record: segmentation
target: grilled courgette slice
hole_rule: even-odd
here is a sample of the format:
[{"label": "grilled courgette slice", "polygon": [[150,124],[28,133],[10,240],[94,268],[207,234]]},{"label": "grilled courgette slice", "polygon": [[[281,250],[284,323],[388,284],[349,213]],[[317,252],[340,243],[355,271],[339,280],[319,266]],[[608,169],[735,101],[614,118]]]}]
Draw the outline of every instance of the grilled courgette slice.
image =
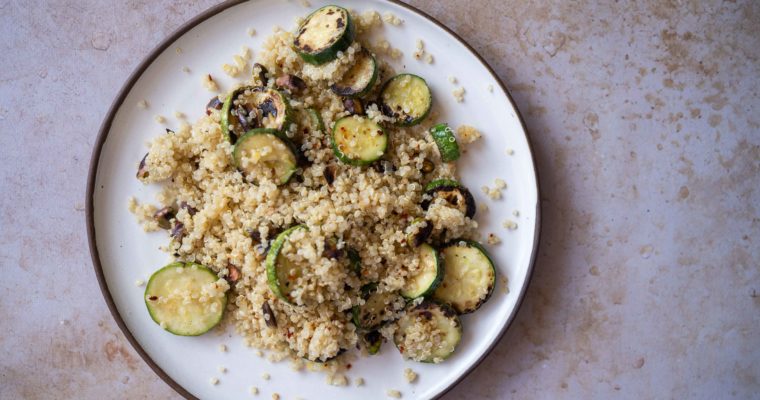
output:
[{"label": "grilled courgette slice", "polygon": [[433,294],[433,298],[449,305],[460,314],[470,313],[476,310],[490,298],[495,286],[495,267],[486,251],[481,245],[473,241],[460,239],[452,242],[441,250],[444,266],[446,273],[441,283]]},{"label": "grilled courgette slice", "polygon": [[297,280],[303,275],[302,266],[292,263],[285,256],[281,256],[281,252],[286,242],[291,234],[299,230],[308,229],[303,225],[298,225],[285,230],[276,237],[269,250],[266,257],[265,264],[267,275],[267,281],[271,291],[280,299],[290,304],[295,303],[291,294],[296,287]]},{"label": "grilled courgette slice", "polygon": [[421,204],[422,210],[427,210],[433,200],[437,197],[445,199],[448,204],[458,209],[469,218],[473,218],[476,211],[476,207],[474,198],[468,189],[455,180],[447,179],[439,179],[431,182],[425,187],[425,195]]},{"label": "grilled courgette slice", "polygon": [[293,43],[297,53],[308,63],[317,65],[326,63],[337,58],[339,52],[346,50],[353,42],[355,34],[355,28],[349,12],[344,8],[334,5],[328,5],[315,11],[304,20],[299,27]]},{"label": "grilled courgette slice", "polygon": [[452,129],[445,123],[441,123],[432,127],[429,131],[439,151],[442,162],[449,162],[457,160],[460,156],[460,150]]},{"label": "grilled courgette slice", "polygon": [[[408,309],[405,313],[397,322],[397,329],[394,335],[394,343],[404,358],[427,363],[439,363],[449,357],[455,350],[462,337],[462,325],[455,311],[446,305],[427,300],[414,307]],[[428,332],[432,336],[425,338],[419,338],[419,332]]]},{"label": "grilled courgette slice", "polygon": [[417,248],[420,267],[414,276],[408,277],[405,287],[400,292],[402,296],[408,299],[413,299],[430,295],[435,291],[444,277],[444,266],[441,262],[437,251],[431,246],[427,244],[422,244]]},{"label": "grilled courgette slice", "polygon": [[265,178],[279,184],[286,184],[297,169],[298,158],[296,147],[281,133],[273,129],[260,128],[251,130],[240,138],[234,146],[233,156],[236,167],[241,171],[249,181],[255,181]]},{"label": "grilled courgette slice", "polygon": [[335,94],[345,97],[361,97],[367,94],[372,88],[376,81],[378,73],[378,66],[375,58],[367,49],[362,49],[355,57],[354,65],[345,73],[339,82],[331,85],[331,89]]},{"label": "grilled courgette slice", "polygon": [[285,132],[292,122],[291,110],[287,97],[281,92],[270,88],[259,86],[244,86],[231,92],[226,99],[221,111],[221,128],[227,140],[234,144],[240,137],[251,129],[260,128],[267,128]]},{"label": "grilled courgette slice", "polygon": [[174,262],[153,273],[146,287],[145,294],[145,302],[151,318],[164,329],[176,335],[187,336],[197,336],[209,331],[221,321],[227,302],[226,290],[230,287],[211,270],[199,264],[192,263]]},{"label": "grilled courgette slice", "polygon": [[384,114],[395,119],[396,125],[403,126],[411,126],[419,123],[426,118],[430,111],[432,106],[432,95],[429,87],[424,79],[416,75],[410,74],[400,74],[393,77],[385,83],[380,94],[380,108]]},{"label": "grilled courgette slice", "polygon": [[364,305],[352,307],[352,319],[354,324],[357,328],[369,331],[378,327],[384,323],[392,319],[394,314],[400,311],[404,305],[403,299],[396,292],[379,292],[375,283],[366,284],[361,290],[365,301]]},{"label": "grilled courgette slice", "polygon": [[386,150],[388,142],[388,136],[383,128],[369,118],[357,116],[349,116],[340,119],[334,123],[331,139],[331,142],[334,154],[341,162],[352,165],[361,166],[368,165],[382,157]]}]

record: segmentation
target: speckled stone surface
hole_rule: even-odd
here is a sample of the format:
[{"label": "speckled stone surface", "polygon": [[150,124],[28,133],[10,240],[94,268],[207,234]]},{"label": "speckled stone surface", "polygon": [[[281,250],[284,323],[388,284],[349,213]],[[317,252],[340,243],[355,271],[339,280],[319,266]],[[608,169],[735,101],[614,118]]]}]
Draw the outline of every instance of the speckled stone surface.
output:
[{"label": "speckled stone surface", "polygon": [[[667,398],[736,399],[760,398],[760,90],[760,4],[756,1],[691,1],[565,2],[482,1],[419,0],[411,2],[452,28],[477,49],[505,81],[525,118],[535,149],[541,179],[543,234],[533,281],[516,322],[490,356],[445,399]],[[90,154],[101,119],[127,76],[154,44],[215,1],[0,1],[0,175],[0,327],[0,399],[103,398],[155,399],[178,398],[136,355],[118,329],[101,296],[89,258],[84,219],[84,194]]]}]

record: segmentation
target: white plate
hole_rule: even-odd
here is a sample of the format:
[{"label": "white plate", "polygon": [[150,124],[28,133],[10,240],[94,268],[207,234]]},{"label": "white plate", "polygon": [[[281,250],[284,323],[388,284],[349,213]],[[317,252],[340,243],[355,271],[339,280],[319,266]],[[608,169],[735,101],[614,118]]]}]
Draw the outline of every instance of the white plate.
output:
[{"label": "white plate", "polygon": [[[380,355],[355,361],[347,376],[365,378],[364,386],[335,387],[327,385],[323,373],[294,372],[287,362],[274,364],[256,356],[232,331],[192,338],[174,336],[160,329],[147,314],[143,300],[143,287],[136,287],[135,280],[147,280],[151,273],[168,262],[168,255],[158,250],[167,240],[165,233],[145,235],[127,209],[127,199],[134,195],[143,201],[155,202],[156,186],[144,186],[135,179],[136,165],[146,151],[145,141],[163,133],[164,128],[153,120],[158,113],[169,118],[168,128],[179,124],[172,116],[175,110],[185,113],[190,121],[200,117],[211,94],[200,83],[201,73],[211,73],[225,90],[234,83],[219,68],[246,44],[253,50],[254,60],[263,42],[275,26],[292,29],[297,17],[327,3],[315,0],[309,10],[298,1],[270,0],[222,4],[195,18],[153,51],[126,83],[105,120],[93,153],[88,191],[88,228],[94,264],[106,301],[130,342],[157,373],[184,396],[208,399],[249,398],[249,387],[258,386],[264,399],[276,391],[286,399],[386,398],[387,389],[401,390],[404,399],[437,397],[454,385],[490,351],[514,317],[530,277],[538,239],[539,219],[537,179],[529,143],[518,113],[496,76],[468,46],[438,23],[406,5],[378,0],[357,3],[337,1],[362,11],[373,9],[383,14],[390,11],[405,21],[399,28],[385,23],[380,33],[405,54],[397,68],[423,76],[431,86],[440,118],[454,126],[469,124],[483,132],[484,138],[469,148],[459,163],[463,182],[469,186],[478,204],[487,203],[489,210],[476,212],[483,236],[495,231],[504,243],[489,248],[500,275],[509,278],[509,293],[499,282],[492,298],[477,312],[463,317],[464,336],[455,354],[439,366],[403,361],[393,345],[385,343]],[[509,183],[502,200],[491,201],[479,190],[484,184],[493,187],[495,177]],[[425,50],[436,57],[432,66],[412,58],[417,38],[424,39]],[[450,92],[456,87],[447,79],[453,75],[466,90],[465,103],[457,103]],[[418,382],[409,385],[402,375],[407,366],[419,373]],[[501,226],[506,219],[517,221],[519,228],[511,232]],[[147,111],[136,106],[143,98],[150,102]],[[258,33],[249,38],[247,28],[254,27]],[[210,385],[211,377],[219,377],[219,385]],[[218,350],[221,343],[228,345],[228,353]],[[269,382],[261,379],[264,372],[271,374]],[[515,150],[513,155],[506,155],[507,148]],[[227,374],[219,371],[221,366],[228,368]]]}]

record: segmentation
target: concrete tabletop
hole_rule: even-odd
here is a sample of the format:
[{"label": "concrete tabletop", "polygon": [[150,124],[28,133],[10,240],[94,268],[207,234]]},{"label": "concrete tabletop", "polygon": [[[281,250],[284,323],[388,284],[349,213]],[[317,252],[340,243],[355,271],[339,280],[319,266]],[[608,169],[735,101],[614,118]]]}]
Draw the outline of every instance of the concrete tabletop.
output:
[{"label": "concrete tabletop", "polygon": [[[491,355],[445,399],[669,398],[728,399],[760,398],[760,2],[751,0],[719,1],[490,1],[418,0],[412,2],[460,34],[492,65],[511,91],[530,131],[541,178],[543,233],[533,280],[518,318]],[[107,309],[96,281],[87,247],[84,210],[86,174],[96,134],[107,109],[126,77],[156,43],[216,1],[4,1],[0,1],[0,240],[0,399],[159,399],[180,397],[151,371],[127,343]]]}]

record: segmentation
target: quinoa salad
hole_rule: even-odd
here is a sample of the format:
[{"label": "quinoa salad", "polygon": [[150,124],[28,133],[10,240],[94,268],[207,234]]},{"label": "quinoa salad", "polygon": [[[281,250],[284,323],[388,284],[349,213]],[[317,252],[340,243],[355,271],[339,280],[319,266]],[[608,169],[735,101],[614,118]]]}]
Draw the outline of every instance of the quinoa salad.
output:
[{"label": "quinoa salad", "polygon": [[[152,319],[171,335],[197,336],[230,324],[250,347],[269,352],[275,358],[328,367],[343,357],[371,356],[382,351],[398,351],[404,359],[439,364],[457,351],[464,327],[459,316],[477,311],[490,297],[496,284],[496,268],[479,239],[475,200],[463,181],[458,181],[456,163],[468,143],[481,135],[468,125],[454,129],[438,119],[434,94],[423,77],[394,69],[390,62],[397,54],[387,41],[371,41],[368,34],[383,22],[378,12],[360,14],[332,4],[303,17],[293,31],[276,29],[253,58],[247,48],[222,70],[237,78],[237,85],[209,100],[199,100],[198,107],[206,106],[204,117],[155,137],[137,169],[137,180],[161,186],[156,205],[142,204],[131,198],[128,206],[146,231],[166,230],[169,240],[162,248],[174,261],[156,270],[145,285],[145,303]],[[218,89],[212,76],[205,74],[203,84],[212,91]],[[415,58],[433,61],[420,44]],[[405,373],[410,382],[417,377],[410,369]],[[398,19],[384,19],[395,26]]]}]

